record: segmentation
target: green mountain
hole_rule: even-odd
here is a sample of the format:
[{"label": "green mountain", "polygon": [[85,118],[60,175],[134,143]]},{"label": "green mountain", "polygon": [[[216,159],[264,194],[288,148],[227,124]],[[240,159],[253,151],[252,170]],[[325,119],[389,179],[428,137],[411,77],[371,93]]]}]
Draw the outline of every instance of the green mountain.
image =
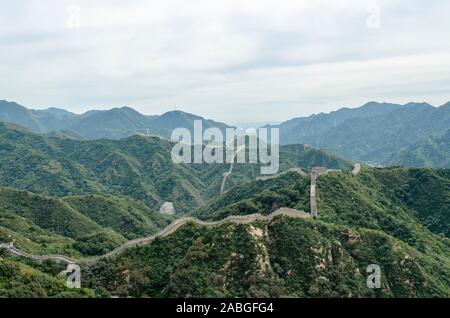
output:
[{"label": "green mountain", "polygon": [[183,127],[189,129],[189,130],[193,136],[193,124],[195,120],[201,120],[204,130],[212,127],[219,128],[225,137],[225,129],[232,127],[223,123],[211,120],[205,120],[205,118],[195,115],[180,111],[172,111],[164,114],[160,116],[156,116],[152,119],[150,123],[150,127],[156,130],[161,136],[165,137],[170,138],[172,131],[177,128]]},{"label": "green mountain", "polygon": [[67,203],[73,208],[103,227],[112,229],[123,236],[128,239],[132,239],[151,235],[166,226],[171,218],[153,210],[141,202],[129,197],[105,195],[88,195],[84,196],[73,196],[61,198]]},{"label": "green mountain", "polygon": [[399,152],[394,154],[388,160],[389,165],[394,166],[424,167],[433,167],[450,168],[450,129],[442,136],[432,136],[420,141],[417,143]]},{"label": "green mountain", "polygon": [[51,273],[55,264],[50,264],[38,265],[41,270],[32,267],[10,259],[7,255],[0,251],[0,298],[44,298],[48,297],[55,298],[87,298],[109,296],[107,292],[97,292],[83,288],[81,289],[71,289],[66,286],[65,279],[55,277],[55,272]]},{"label": "green mountain", "polygon": [[119,139],[138,134],[145,134],[161,136],[166,138],[170,138],[172,131],[177,128],[188,128],[193,134],[193,126],[194,120],[202,120],[204,129],[211,127],[216,127],[220,129],[224,132],[229,126],[223,123],[205,119],[199,116],[179,111],[174,111],[168,112],[160,116],[154,115],[150,116],[144,115],[129,107],[114,108],[109,110],[92,110],[80,115],[56,108],[51,108],[44,110],[34,110],[28,109],[14,102],[0,101],[0,122],[6,122],[16,124],[27,128],[36,133],[51,134],[58,136],[81,136],[75,139]]},{"label": "green mountain", "polygon": [[310,179],[294,171],[292,171],[277,177],[266,180],[261,180],[240,184],[233,187],[226,192],[214,198],[205,206],[200,208],[193,212],[193,215],[201,219],[208,220],[219,220],[232,215],[247,215],[255,213],[261,213],[266,215],[282,207],[288,207],[309,212],[309,189]]},{"label": "green mountain", "polygon": [[83,140],[84,138],[77,134],[72,131],[68,130],[62,130],[60,131],[53,131],[49,133],[44,134],[44,136],[60,138],[64,139],[68,139]]},{"label": "green mountain", "polygon": [[153,117],[151,116],[147,117],[128,107],[122,107],[109,110],[89,112],[89,113],[81,115],[80,118],[75,125],[68,127],[72,130],[86,139],[97,139],[101,138],[112,139],[118,139],[130,136],[137,133],[146,131],[149,127],[149,123]]},{"label": "green mountain", "polygon": [[[370,163],[385,165],[391,164],[390,158],[401,150],[411,146],[430,136],[439,136],[445,133],[450,125],[450,102],[437,108],[425,103],[410,103],[403,106],[392,104],[372,102],[355,109],[348,109],[344,108],[335,112],[294,119],[276,126],[280,128],[280,136],[282,144],[291,144],[296,143],[309,144],[330,150],[334,153],[351,160],[358,160]],[[442,148],[439,152],[446,152]]]},{"label": "green mountain", "polygon": [[15,241],[15,245],[29,252],[43,255],[56,254],[62,254],[70,256],[99,255],[111,250],[127,240],[139,237],[148,236],[157,232],[171,222],[172,218],[150,209],[142,203],[131,198],[126,197],[101,195],[73,196],[60,198],[45,196],[19,190],[0,188],[0,242],[6,242]]},{"label": "green mountain", "polygon": [[[280,216],[270,221],[255,221],[248,224],[223,223],[219,225],[204,227],[189,223],[164,238],[158,238],[148,245],[129,248],[117,255],[91,263],[82,263],[84,294],[97,297],[104,295],[142,297],[450,297],[450,241],[448,237],[450,176],[448,170],[395,168],[387,169],[363,169],[356,177],[347,171],[335,171],[319,177],[317,191],[319,218],[296,219]],[[128,235],[148,229],[145,222],[131,222],[136,218],[144,218],[150,211],[141,203],[129,198],[93,195],[57,198],[44,197],[21,191],[5,189],[0,192],[0,241],[10,241],[13,236],[16,246],[34,253],[63,253],[79,257],[100,254],[121,243],[104,234]],[[214,220],[230,215],[253,213],[268,214],[279,206],[308,210],[309,177],[296,169],[274,177],[237,185],[219,196],[197,215]],[[57,264],[49,261],[43,264],[3,254],[0,259],[10,267],[25,266],[37,274],[28,284],[40,286],[42,279],[55,279]],[[29,295],[20,277],[12,278],[8,269],[0,272],[0,293],[8,295],[8,284],[14,284],[16,295]],[[381,267],[381,289],[371,289],[366,286],[367,268],[371,263]],[[65,226],[75,230],[68,231],[54,225],[52,221],[66,215]],[[83,225],[85,235],[76,236],[78,227],[72,227],[72,222]],[[46,221],[38,216],[46,213],[57,213]],[[132,230],[140,224],[142,229]]]},{"label": "green mountain", "polygon": [[[113,295],[139,297],[449,297],[448,258],[423,253],[399,240],[382,232],[363,228],[359,229],[331,224],[316,220],[291,219],[282,217],[270,223],[262,222],[249,225],[225,225],[215,228],[209,228],[190,225],[184,227],[171,236],[158,240],[147,246],[128,250],[120,256],[91,265],[85,272],[88,287],[95,289],[104,287]],[[366,269],[369,264],[377,264],[382,268],[381,289],[369,289],[366,285]]]},{"label": "green mountain", "polygon": [[[225,183],[225,191],[221,192],[224,175],[231,168],[229,164],[173,164],[170,155],[173,143],[158,137],[134,136],[119,140],[82,140],[39,135],[12,124],[0,124],[0,243],[12,242],[21,250],[38,255],[64,255],[80,260],[83,290],[68,290],[58,274],[65,266],[51,261],[40,262],[10,255],[0,248],[0,297],[100,297],[104,296],[141,297],[450,297],[450,291],[450,174],[448,169],[390,168],[363,168],[355,177],[349,172],[350,164],[326,151],[303,145],[285,145],[280,148],[280,174],[273,176],[260,176],[258,164],[235,164]],[[145,245],[128,248],[107,258],[94,258],[116,248],[129,240],[154,235],[176,218],[156,212],[163,202],[173,202],[179,214],[189,214],[204,220],[217,221],[227,217],[257,213],[267,215],[283,207],[310,212],[310,167],[325,166],[333,170],[317,178],[318,217],[300,219],[283,216],[246,223],[221,222],[215,225],[205,226],[189,223]],[[367,268],[372,263],[381,267],[381,289],[367,288]]]},{"label": "green mountain", "polygon": [[[326,149],[349,160],[356,160],[378,165],[388,166],[401,164],[420,167],[447,167],[447,138],[445,134],[450,124],[450,102],[439,107],[434,107],[425,103],[409,103],[404,105],[370,102],[356,109],[342,108],[327,114],[322,113],[305,117],[295,118],[278,125],[268,126],[280,128],[280,140],[282,144],[305,144]],[[95,110],[79,115],[60,109],[32,110],[13,102],[0,101],[0,122],[9,122],[28,128],[33,132],[71,139],[120,139],[138,134],[170,138],[172,131],[177,128],[187,128],[193,135],[193,124],[195,120],[202,120],[204,129],[216,126],[224,133],[228,125],[180,111],[171,111],[159,116],[155,115],[150,116],[144,115],[129,107],[114,108],[109,110]]]},{"label": "green mountain", "polygon": [[[149,245],[130,249],[117,256],[90,265],[85,273],[88,286],[93,289],[104,287],[113,295],[139,297],[450,297],[450,241],[448,237],[450,176],[448,170],[396,169],[364,169],[356,178],[347,172],[331,172],[318,179],[319,219],[297,219],[278,217],[271,221],[257,221],[250,224],[237,224],[227,223],[214,227],[203,227],[193,224],[186,225],[170,236],[155,240]],[[209,211],[221,211],[210,216],[215,219],[242,212],[250,205],[254,208],[246,212],[267,214],[278,206],[306,207],[305,197],[308,193],[308,177],[299,178],[298,174],[288,173],[277,178],[254,182],[231,189],[212,202]],[[380,289],[369,289],[366,285],[366,269],[369,264],[380,265],[382,278]],[[235,208],[236,203],[244,206]]]},{"label": "green mountain", "polygon": [[[0,123],[0,154],[3,158],[0,162],[0,186],[21,189],[48,195],[81,195],[98,193],[128,196],[141,201],[149,207],[156,210],[166,201],[173,202],[178,213],[188,212],[203,205],[220,191],[224,173],[229,170],[229,164],[174,164],[170,154],[173,143],[156,137],[134,136],[119,140],[101,140],[85,141],[55,138],[32,134],[21,128],[13,125]],[[323,151],[299,146],[287,146],[280,149],[281,170],[298,167],[308,169],[312,165],[321,165],[333,168],[349,168],[350,164]],[[236,164],[231,175],[226,181],[226,189],[240,182],[253,180],[260,175],[260,166],[256,164]]]},{"label": "green mountain", "polygon": [[100,226],[77,211],[72,208],[66,203],[55,198],[42,196],[23,191],[10,189],[0,189],[0,210],[8,212],[13,212],[15,216],[20,216],[41,228],[57,234],[75,239],[85,235],[94,233],[101,230]]},{"label": "green mountain", "polygon": [[[320,213],[320,219],[329,222],[358,227],[363,227],[383,231],[406,241],[410,244],[420,243],[423,247],[428,239],[418,236],[415,226],[425,227],[435,234],[449,237],[450,233],[448,227],[450,220],[450,172],[446,169],[418,169],[396,168],[372,169],[364,168],[357,177],[353,177],[348,171],[341,171],[330,172],[318,179],[318,202]],[[269,214],[281,207],[292,208],[309,212],[310,177],[291,172],[276,178],[239,185],[217,197],[206,206],[194,211],[194,215],[209,220],[217,220],[232,215],[241,215],[255,213]]]},{"label": "green mountain", "polygon": [[296,144],[300,140],[309,140],[313,136],[325,134],[325,133],[349,120],[357,118],[368,118],[388,113],[395,110],[399,109],[400,105],[388,103],[370,102],[362,106],[354,109],[344,107],[336,111],[333,111],[328,114],[322,113],[304,117],[294,118],[280,124],[273,126],[280,128],[280,138],[283,144]]},{"label": "green mountain", "polygon": [[53,131],[57,131],[65,129],[75,123],[76,115],[61,109],[51,108],[47,110],[30,110],[14,102],[0,101],[0,121],[12,123],[22,126],[39,133],[45,133]]}]

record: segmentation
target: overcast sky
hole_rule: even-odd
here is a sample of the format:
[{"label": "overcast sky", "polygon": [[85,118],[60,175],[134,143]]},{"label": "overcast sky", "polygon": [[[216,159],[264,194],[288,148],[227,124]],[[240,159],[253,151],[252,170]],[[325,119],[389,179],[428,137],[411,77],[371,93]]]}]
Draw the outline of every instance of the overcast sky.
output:
[{"label": "overcast sky", "polygon": [[280,121],[295,117],[334,110],[344,106],[355,107],[372,100],[405,103],[411,101],[424,101],[437,105],[450,101],[450,0],[331,1],[237,0],[181,0],[177,1],[119,0],[16,0],[0,2],[0,99],[13,100],[32,108],[60,107],[79,113],[93,108],[102,109],[128,105],[146,114],[158,114],[175,108],[230,123]]}]

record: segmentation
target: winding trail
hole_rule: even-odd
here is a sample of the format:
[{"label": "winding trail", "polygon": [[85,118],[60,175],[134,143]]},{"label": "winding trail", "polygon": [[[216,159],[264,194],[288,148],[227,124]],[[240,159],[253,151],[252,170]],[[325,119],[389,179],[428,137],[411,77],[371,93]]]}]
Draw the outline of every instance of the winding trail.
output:
[{"label": "winding trail", "polygon": [[237,157],[238,153],[244,149],[245,149],[245,145],[240,147],[235,151],[234,150],[233,158],[230,165],[228,172],[224,173],[220,192],[222,193],[224,192],[226,180],[228,177],[232,172],[234,165],[235,158]]},{"label": "winding trail", "polygon": [[0,248],[4,248],[8,250],[12,255],[25,257],[30,259],[42,261],[49,260],[53,260],[65,262],[69,264],[76,264],[76,261],[66,256],[60,255],[42,256],[38,255],[34,255],[23,251],[15,247],[14,247],[12,243],[9,243],[5,244],[0,244]]},{"label": "winding trail", "polygon": [[113,250],[103,255],[95,257],[91,257],[80,260],[72,259],[66,256],[56,255],[51,255],[45,256],[31,254],[14,247],[12,243],[0,244],[0,248],[6,249],[13,255],[20,256],[40,261],[47,260],[53,260],[70,264],[90,263],[119,254],[123,251],[132,247],[145,245],[151,242],[157,238],[165,237],[173,233],[187,223],[193,223],[201,226],[214,227],[225,223],[244,224],[251,223],[258,220],[271,222],[276,217],[281,215],[294,218],[306,218],[310,217],[310,214],[302,211],[286,208],[281,208],[276,211],[266,216],[259,214],[254,214],[242,216],[230,216],[222,220],[209,222],[200,220],[193,217],[186,217],[178,219],[159,232],[151,236],[136,239],[127,242]]},{"label": "winding trail", "polygon": [[[302,218],[317,217],[316,186],[316,180],[320,175],[339,170],[328,169],[320,167],[314,167],[311,171],[310,203],[311,213],[287,208],[281,208],[270,214],[265,216],[261,214],[254,214],[242,216],[230,216],[219,221],[203,221],[193,217],[184,217],[176,220],[166,227],[157,233],[153,235],[128,241],[111,251],[103,255],[94,257],[90,257],[78,260],[62,255],[34,255],[23,251],[13,246],[13,243],[6,243],[0,244],[0,249],[6,249],[10,254],[40,261],[49,260],[53,260],[70,264],[90,263],[119,254],[123,251],[132,247],[145,245],[160,237],[165,237],[173,233],[184,225],[190,222],[202,226],[212,227],[226,223],[245,224],[260,220],[271,222],[275,217],[280,215],[295,218]],[[303,176],[306,174],[300,169],[291,169],[275,176],[267,177],[258,180],[264,180],[280,176],[289,172],[294,171]],[[223,192],[226,179],[233,169],[234,159],[229,170],[223,177],[221,192]],[[360,165],[356,164],[352,172],[353,175],[357,175],[360,170]],[[235,158],[241,149],[237,149],[233,156]]]}]

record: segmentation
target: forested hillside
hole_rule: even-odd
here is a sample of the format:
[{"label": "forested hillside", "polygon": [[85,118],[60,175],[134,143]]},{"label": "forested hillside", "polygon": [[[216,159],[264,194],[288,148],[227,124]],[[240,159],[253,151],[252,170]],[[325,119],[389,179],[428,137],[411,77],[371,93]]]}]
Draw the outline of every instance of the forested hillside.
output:
[{"label": "forested hillside", "polygon": [[54,264],[39,265],[33,264],[39,266],[41,270],[25,265],[12,259],[0,250],[0,298],[65,298],[106,297],[110,295],[103,289],[96,292],[85,288],[79,289],[71,289],[66,286],[66,282],[61,278],[55,277],[56,272],[52,271]]},{"label": "forested hillside", "polygon": [[[281,167],[279,175],[260,177],[258,165],[235,164],[222,194],[220,187],[229,165],[214,164],[176,165],[170,159],[171,143],[159,138],[136,136],[121,140],[102,140],[90,141],[37,135],[11,124],[0,124],[0,186],[0,243],[14,242],[14,246],[26,252],[38,255],[64,255],[78,260],[83,272],[82,291],[69,291],[57,275],[63,266],[52,261],[39,262],[12,256],[2,250],[0,257],[0,296],[75,297],[79,296],[168,297],[450,297],[450,245],[448,226],[450,219],[450,177],[448,169],[364,168],[356,176],[349,172],[349,163],[325,151],[306,146],[290,145],[281,148]],[[220,220],[229,216],[259,214],[268,215],[282,207],[310,212],[310,182],[309,169],[315,165],[337,169],[320,176],[317,181],[318,218],[296,219],[284,216],[244,224],[222,223],[210,227],[189,223],[142,246],[132,246],[106,258],[96,258],[135,238],[149,237],[165,227],[176,218],[157,212],[161,203],[167,201],[174,202],[179,215],[190,214],[204,220]],[[366,269],[369,264],[378,264],[382,270],[382,288],[373,290],[366,287]]]},{"label": "forested hillside", "polygon": [[[349,160],[357,160],[373,164],[387,166],[398,165],[414,167],[448,167],[448,151],[449,137],[447,131],[450,124],[450,102],[438,107],[423,103],[409,103],[404,105],[370,102],[362,106],[350,109],[345,107],[333,112],[316,114],[306,117],[293,118],[273,127],[280,129],[280,140],[282,144],[307,144],[326,149]],[[129,107],[114,108],[109,110],[92,110],[80,115],[62,109],[52,108],[41,110],[31,110],[14,102],[0,101],[0,122],[13,123],[27,128],[36,133],[72,139],[120,139],[136,135],[149,135],[170,138],[172,131],[177,128],[187,128],[193,135],[193,122],[201,119],[204,129],[215,127],[224,132],[230,125],[180,111],[171,111],[161,115],[144,115]]]},{"label": "forested hillside", "polygon": [[[281,217],[268,224],[264,222],[250,225],[225,225],[211,229],[188,225],[169,237],[155,241],[151,245],[132,249],[114,259],[101,261],[88,268],[86,275],[88,287],[95,289],[104,287],[114,295],[138,297],[449,297],[450,288],[448,258],[428,255],[383,232],[366,229],[357,229],[314,220],[292,219]],[[378,264],[382,269],[382,289],[369,289],[366,285],[366,269],[369,264]]]},{"label": "forested hillside", "polygon": [[[309,144],[330,150],[332,152],[350,160],[357,160],[384,166],[395,164],[417,167],[446,167],[446,159],[441,156],[446,153],[448,147],[440,142],[433,142],[433,149],[422,148],[425,152],[422,154],[411,148],[431,137],[442,137],[450,126],[450,102],[438,107],[434,107],[426,103],[410,103],[403,105],[371,102],[354,109],[343,108],[328,114],[320,114],[292,119],[277,126],[280,130],[282,144]],[[403,151],[409,152],[397,159],[392,157]]]},{"label": "forested hillside", "polygon": [[[229,170],[229,164],[175,164],[171,158],[172,143],[156,137],[135,136],[119,140],[105,140],[83,141],[40,136],[13,125],[0,123],[0,186],[10,187],[48,195],[69,195],[102,194],[125,195],[141,201],[149,207],[157,210],[166,201],[173,202],[177,212],[182,213],[204,205],[211,198],[219,193],[224,173]],[[326,152],[301,146],[288,146],[282,148],[280,152],[281,170],[298,167],[308,169],[312,166],[326,166],[332,168],[350,168],[349,163]],[[243,181],[251,181],[260,175],[260,164],[236,164],[231,175],[226,181],[226,188]]]},{"label": "forested hillside", "polygon": [[[331,172],[318,178],[319,219],[294,219],[287,217],[277,217],[270,221],[256,221],[249,224],[227,223],[212,227],[203,227],[189,223],[165,238],[157,238],[146,246],[132,247],[114,256],[87,263],[80,263],[83,269],[83,286],[97,295],[108,295],[142,297],[448,297],[450,292],[450,244],[447,227],[449,212],[449,176],[447,170],[417,169],[365,169],[354,177],[349,171]],[[149,230],[151,224],[163,224],[158,218],[132,224],[131,219],[143,219],[150,211],[134,199],[95,195],[65,197],[59,200],[15,190],[2,190],[1,241],[14,239],[17,246],[36,253],[61,252],[79,257],[102,254],[124,241],[126,236],[130,237]],[[202,218],[219,219],[229,215],[255,213],[268,214],[281,206],[308,210],[309,177],[298,171],[292,171],[270,179],[254,181],[231,188],[197,213]],[[382,289],[367,289],[365,270],[369,264],[378,264],[382,270]],[[71,232],[46,222],[39,215],[56,210],[62,212],[51,218],[58,220],[62,215],[69,229],[74,221],[76,225]],[[44,268],[40,264],[19,259],[39,273],[57,266],[50,261]],[[4,254],[3,259],[11,264],[20,260]],[[82,232],[77,235],[79,226],[83,226]],[[4,283],[13,280],[3,278]]]},{"label": "forested hillside", "polygon": [[[131,249],[112,259],[101,261],[88,268],[88,283],[91,288],[105,287],[113,294],[124,296],[177,297],[434,297],[448,297],[450,293],[450,241],[448,237],[449,195],[449,176],[447,170],[436,170],[395,168],[391,169],[365,169],[356,177],[347,172],[331,172],[319,178],[318,185],[319,215],[317,220],[280,217],[271,222],[255,222],[250,225],[226,224],[216,228],[202,228],[193,224],[185,226],[170,237],[158,239],[148,246]],[[197,215],[218,220],[231,214],[268,213],[281,206],[307,209],[308,177],[302,177],[295,173],[289,173],[278,178],[238,186],[220,196]],[[366,268],[370,264],[378,264],[382,269],[382,289],[370,290],[365,284]]]},{"label": "forested hillside", "polygon": [[133,199],[126,197],[99,195],[92,195],[58,198],[39,195],[24,191],[0,188],[0,243],[15,241],[16,246],[28,252],[38,254],[61,254],[79,257],[104,254],[129,239],[151,235],[166,226],[172,221],[172,217],[160,214],[141,203]]},{"label": "forested hillside", "polygon": [[433,167],[450,168],[450,128],[446,133],[440,136],[432,136],[424,139],[392,155],[387,161],[390,166],[426,167]]}]

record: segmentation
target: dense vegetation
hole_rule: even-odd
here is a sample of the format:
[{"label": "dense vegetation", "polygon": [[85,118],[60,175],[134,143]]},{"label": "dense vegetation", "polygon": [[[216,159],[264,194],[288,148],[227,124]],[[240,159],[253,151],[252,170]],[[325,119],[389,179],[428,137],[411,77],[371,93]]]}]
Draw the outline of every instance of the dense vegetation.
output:
[{"label": "dense vegetation", "polygon": [[435,167],[450,168],[450,128],[443,136],[432,136],[418,142],[392,155],[387,161],[388,165],[393,166],[423,167]]},{"label": "dense vegetation", "polygon": [[76,196],[64,197],[62,200],[66,202],[73,208],[103,227],[110,228],[124,236],[125,238],[130,239],[151,235],[167,225],[171,219],[169,216],[163,215],[151,209],[141,202],[128,197],[105,195],[88,195],[84,196]]},{"label": "dense vegetation", "polygon": [[[211,198],[219,193],[224,174],[229,168],[229,164],[176,164],[172,162],[170,154],[173,144],[160,138],[152,137],[135,136],[117,141],[111,140],[82,141],[70,139],[53,138],[35,135],[13,125],[0,123],[0,185],[48,195],[82,195],[98,193],[129,196],[142,202],[149,207],[157,210],[165,201],[172,201],[178,213],[188,212],[203,205]],[[298,167],[307,169],[312,165],[320,165],[335,168],[349,167],[348,163],[323,151],[310,148],[289,146],[281,149],[281,170]],[[244,181],[254,180],[260,173],[259,164],[236,164],[226,184],[227,188]]]},{"label": "dense vegetation", "polygon": [[194,215],[202,219],[213,220],[219,220],[231,215],[246,215],[255,213],[268,214],[282,207],[287,207],[305,211],[309,211],[309,189],[310,179],[295,172],[291,172],[268,180],[260,180],[239,185],[236,186],[212,200],[207,206],[201,208],[194,212]]},{"label": "dense vegetation", "polygon": [[[148,246],[130,249],[117,257],[94,264],[88,270],[88,283],[91,288],[104,287],[114,295],[141,297],[369,297],[448,297],[450,293],[450,243],[447,230],[449,222],[448,183],[450,179],[447,170],[435,170],[394,168],[390,169],[364,169],[356,178],[347,172],[333,172],[319,178],[319,220],[306,219],[277,218],[272,223],[256,222],[250,225],[226,224],[216,228],[203,228],[188,224],[169,237],[157,240]],[[231,189],[213,201],[209,207],[198,212],[200,216],[218,219],[232,214],[269,213],[277,206],[306,207],[309,179],[296,173],[289,173],[273,179],[241,185]],[[380,289],[369,289],[366,285],[366,269],[369,264],[378,264],[382,270],[382,285]]]},{"label": "dense vegetation", "polygon": [[[355,109],[343,108],[328,114],[319,114],[306,117],[292,119],[279,125],[282,144],[310,144],[327,149],[350,160],[361,160],[365,162],[384,165],[397,164],[416,167],[430,166],[435,167],[448,167],[448,134],[443,136],[450,126],[450,102],[437,108],[425,103],[410,103],[403,106],[394,104],[370,102],[363,106]],[[444,140],[426,141],[429,137],[445,138]]]},{"label": "dense vegetation", "polygon": [[[424,167],[449,168],[449,146],[450,136],[447,131],[450,126],[450,102],[437,108],[425,103],[409,103],[404,105],[370,102],[358,108],[342,108],[327,114],[321,113],[306,117],[294,118],[275,126],[280,128],[281,144],[308,144],[327,149],[350,160],[357,160],[384,166],[399,165],[413,167]],[[109,110],[92,110],[80,115],[62,109],[52,108],[44,110],[30,110],[14,102],[0,101],[0,121],[12,123],[25,127],[34,132],[70,139],[119,139],[141,134],[170,138],[172,131],[177,128],[187,128],[193,135],[193,121],[202,120],[204,129],[217,126],[224,133],[228,125],[180,111],[173,111],[160,115],[144,115],[129,107],[116,108]]]},{"label": "dense vegetation", "polygon": [[392,168],[388,169],[371,169],[363,170],[356,178],[347,173],[332,173],[320,178],[318,182],[319,192],[318,201],[321,220],[358,227],[364,227],[383,231],[392,235],[423,251],[433,249],[449,255],[448,227],[450,214],[449,195],[450,191],[448,170],[438,170]]},{"label": "dense vegetation", "polygon": [[66,298],[97,297],[108,296],[104,289],[100,292],[87,289],[70,289],[65,286],[66,282],[61,278],[57,278],[49,274],[44,273],[41,271],[13,260],[9,259],[6,255],[0,254],[0,298],[42,298],[49,297]]},{"label": "dense vegetation", "polygon": [[[246,225],[226,224],[216,227],[204,227],[188,224],[169,236],[157,239],[147,246],[131,248],[116,256],[83,265],[83,286],[100,295],[143,297],[448,297],[450,293],[450,244],[447,229],[449,211],[448,190],[449,175],[447,170],[406,169],[402,168],[382,169],[364,169],[356,178],[348,172],[332,172],[318,179],[319,219],[295,219],[280,217],[269,223],[261,221]],[[26,213],[25,202],[15,208],[18,214],[7,211],[2,219],[3,241],[7,233],[16,233],[17,243],[26,249],[43,248],[42,242],[27,242],[28,226],[36,227],[33,240],[47,236],[50,240],[49,247],[65,246],[67,252],[74,251],[74,255],[97,255],[108,251],[121,241],[113,241],[99,224],[121,229],[119,222],[106,213],[105,204],[118,211],[118,217],[129,216],[125,211],[142,218],[139,203],[129,198],[87,196],[63,198],[63,202],[82,215],[92,217],[103,230],[84,236],[71,238],[53,233],[54,228],[40,229]],[[211,219],[217,219],[233,214],[261,213],[266,214],[278,207],[287,206],[307,210],[310,178],[294,171],[273,178],[239,185],[227,191],[198,213]],[[366,285],[366,267],[371,264],[378,264],[382,270],[382,288],[369,290]],[[23,262],[41,275],[53,275],[57,272],[53,264],[41,265],[28,261]],[[122,236],[130,233],[130,227],[123,227]],[[7,262],[17,262],[9,257]]]},{"label": "dense vegetation", "polygon": [[[0,243],[15,241],[14,245],[30,253],[43,255],[62,254],[81,260],[83,290],[68,290],[58,274],[65,266],[51,261],[39,262],[12,256],[0,249],[0,297],[100,297],[104,296],[141,297],[450,297],[450,173],[447,169],[365,168],[355,177],[348,170],[349,164],[325,151],[306,146],[290,145],[281,148],[281,170],[278,176],[259,178],[259,165],[236,164],[226,183],[225,193],[218,194],[224,173],[230,165],[174,165],[169,155],[172,144],[159,138],[136,136],[121,140],[99,140],[91,141],[35,135],[19,127],[0,123]],[[317,189],[319,215],[317,219],[297,219],[279,217],[270,222],[260,221],[249,224],[224,224],[214,227],[204,227],[188,224],[166,237],[156,239],[148,245],[130,248],[112,257],[91,262],[90,256],[103,255],[128,240],[153,234],[169,224],[173,217],[156,212],[162,202],[173,201],[179,214],[188,213],[205,220],[218,220],[231,215],[268,214],[282,206],[309,212],[310,177],[307,173],[310,166],[325,166],[344,170],[329,173],[318,178]],[[369,290],[366,285],[368,264],[378,264],[382,270],[382,288]]]},{"label": "dense vegetation", "polygon": [[38,195],[24,191],[0,188],[0,242],[7,242],[15,240],[15,245],[29,252],[40,254],[61,254],[78,256],[83,255],[100,255],[116,247],[128,239],[151,235],[166,226],[172,221],[171,217],[163,215],[130,198],[124,197],[114,197],[102,195],[93,195],[59,198]]},{"label": "dense vegetation", "polygon": [[[85,277],[90,288],[104,287],[114,295],[140,297],[394,297],[447,297],[450,291],[448,259],[440,259],[435,256],[431,257],[382,232],[364,229],[357,230],[313,220],[291,219],[282,217],[269,224],[260,222],[249,225],[225,225],[210,229],[187,225],[169,237],[155,241],[149,246],[131,249],[114,259],[102,261],[88,268]],[[378,264],[382,269],[382,289],[369,289],[366,285],[366,269],[369,264]]]}]

